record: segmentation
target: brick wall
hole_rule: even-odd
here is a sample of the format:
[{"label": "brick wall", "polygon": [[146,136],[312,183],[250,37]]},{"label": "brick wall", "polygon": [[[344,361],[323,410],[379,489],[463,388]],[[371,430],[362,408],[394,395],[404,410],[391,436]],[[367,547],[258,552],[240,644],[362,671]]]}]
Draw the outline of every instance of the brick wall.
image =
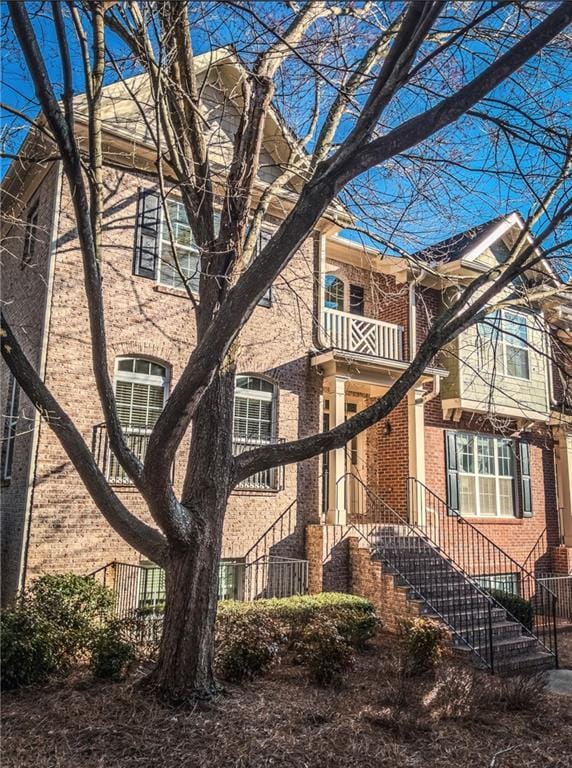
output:
[{"label": "brick wall", "polygon": [[[40,188],[31,195],[28,205],[20,201],[21,212],[16,211],[17,223],[3,222],[2,237],[2,279],[0,283],[0,295],[3,309],[24,351],[33,365],[38,367],[40,363],[42,331],[46,302],[49,265],[49,250],[58,178],[58,165],[54,164]],[[4,483],[1,490],[2,572],[2,604],[17,590],[23,539],[25,535],[25,515],[36,422],[36,411],[24,393],[20,390],[18,422],[13,456],[11,481]],[[25,222],[28,210],[38,202],[38,219],[36,227],[31,235],[34,240],[33,254],[30,263],[24,264],[23,257],[25,234]],[[0,406],[2,415],[6,415],[8,402],[9,372],[2,357],[0,361]]]},{"label": "brick wall", "polygon": [[[532,494],[533,516],[525,519],[516,517],[498,519],[477,517],[471,517],[470,521],[519,563],[523,563],[545,529],[548,548],[558,542],[558,525],[553,443],[550,431],[540,429],[536,432],[525,436],[531,445]],[[425,455],[427,484],[434,493],[446,501],[445,430],[462,430],[500,436],[514,433],[515,425],[505,424],[503,430],[495,429],[488,420],[482,417],[466,415],[459,423],[443,420],[440,400],[438,398],[426,404],[425,415]],[[521,485],[517,476],[517,489]]]},{"label": "brick wall", "polygon": [[350,568],[350,593],[369,599],[373,604],[384,628],[391,632],[397,632],[399,620],[408,617],[414,618],[419,616],[421,612],[421,602],[408,599],[409,591],[407,587],[395,585],[394,575],[384,572],[382,563],[371,558],[371,552],[367,544],[357,536],[350,536],[348,540],[348,552]]},{"label": "brick wall", "polygon": [[[108,345],[108,367],[112,376],[117,355],[149,356],[169,367],[173,387],[196,340],[191,301],[181,293],[132,274],[132,268],[138,188],[150,183],[138,174],[106,169],[106,207],[103,232],[104,256],[102,271]],[[319,428],[320,380],[307,361],[312,339],[311,313],[303,310],[313,304],[313,246],[309,240],[274,286],[272,308],[257,307],[243,334],[239,368],[240,372],[262,373],[278,386],[277,416],[279,437],[289,439],[315,432]],[[45,571],[73,570],[86,573],[112,560],[139,562],[139,554],[130,549],[102,518],[52,432],[43,425],[40,431],[28,554],[28,579]],[[63,408],[67,410],[89,444],[94,426],[103,420],[91,370],[88,318],[82,280],[80,255],[69,191],[64,183],[54,280],[54,303],[49,331],[46,381]],[[233,493],[226,521],[223,557],[241,556],[297,496],[296,526],[290,533],[290,551],[302,556],[304,524],[315,521],[319,508],[318,459],[285,468],[285,490],[275,493],[241,492]],[[132,511],[149,518],[139,495],[130,488],[117,488],[117,493]],[[184,473],[188,436],[181,446],[175,468],[176,488],[180,487]]]}]

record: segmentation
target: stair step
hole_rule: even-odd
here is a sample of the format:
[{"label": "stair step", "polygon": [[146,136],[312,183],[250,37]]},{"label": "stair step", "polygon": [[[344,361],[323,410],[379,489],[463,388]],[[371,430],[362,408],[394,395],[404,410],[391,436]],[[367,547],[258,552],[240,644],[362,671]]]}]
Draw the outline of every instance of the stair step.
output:
[{"label": "stair step", "polygon": [[[519,656],[526,655],[534,649],[538,649],[538,641],[534,637],[522,635],[520,637],[503,639],[493,639],[494,659],[499,660],[507,658],[518,658]],[[483,643],[473,647],[485,658],[489,658],[490,650],[488,643]]]},{"label": "stair step", "polygon": [[[472,645],[481,645],[488,642],[489,632],[489,628],[488,624],[477,624],[473,626],[466,624],[459,623],[455,628],[460,635]],[[492,622],[491,629],[494,643],[500,639],[516,638],[517,639],[522,636],[520,625],[515,622],[503,621]],[[452,641],[456,644],[462,644],[462,640],[457,637]]]},{"label": "stair step", "polygon": [[555,667],[555,661],[554,656],[543,650],[536,650],[536,651],[511,657],[499,658],[495,658],[494,662],[495,672],[503,675],[532,674],[539,673],[551,669]]}]

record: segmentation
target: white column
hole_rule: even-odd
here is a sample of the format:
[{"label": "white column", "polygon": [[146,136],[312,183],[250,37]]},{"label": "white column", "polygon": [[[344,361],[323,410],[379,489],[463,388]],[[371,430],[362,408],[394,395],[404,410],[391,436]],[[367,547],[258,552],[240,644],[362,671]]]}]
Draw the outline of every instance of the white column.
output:
[{"label": "white column", "polygon": [[560,508],[560,533],[563,537],[565,545],[572,547],[572,433],[568,433],[563,429],[558,431],[558,441],[556,449],[556,466],[558,490],[558,504]]},{"label": "white column", "polygon": [[[408,392],[408,436],[409,476],[425,484],[425,441],[424,418],[424,389],[415,387]],[[419,492],[414,499],[410,500],[415,518],[412,522],[424,525],[426,516],[424,506],[425,495]],[[409,492],[417,492],[416,486],[412,482]]]},{"label": "white column", "polygon": [[[329,452],[328,502],[327,523],[332,524],[346,524],[346,477],[345,446]],[[325,380],[329,384],[330,420],[330,428],[343,424],[345,417],[345,387],[346,377],[332,376]]]}]

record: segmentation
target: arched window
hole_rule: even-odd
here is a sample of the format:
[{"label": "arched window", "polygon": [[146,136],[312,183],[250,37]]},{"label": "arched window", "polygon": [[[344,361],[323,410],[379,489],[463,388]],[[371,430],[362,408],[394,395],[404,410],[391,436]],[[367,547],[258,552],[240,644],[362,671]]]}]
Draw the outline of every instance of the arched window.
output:
[{"label": "arched window", "polygon": [[334,275],[330,274],[325,274],[324,295],[324,308],[344,311],[344,284],[342,280]]},{"label": "arched window", "polygon": [[235,442],[254,443],[260,443],[270,442],[275,435],[275,387],[265,379],[248,375],[240,375],[236,377],[234,407],[234,436]]},{"label": "arched window", "polygon": [[124,357],[117,360],[115,379],[115,388],[118,416],[125,430],[150,431],[154,425],[163,409],[166,397],[167,385],[167,372],[165,367],[155,362],[146,359],[131,357]]}]

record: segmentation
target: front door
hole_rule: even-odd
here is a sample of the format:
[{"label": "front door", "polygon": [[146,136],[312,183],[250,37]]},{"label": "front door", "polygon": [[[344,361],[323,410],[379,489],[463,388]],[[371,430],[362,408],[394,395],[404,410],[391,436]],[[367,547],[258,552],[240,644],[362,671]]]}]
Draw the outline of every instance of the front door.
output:
[{"label": "front door", "polygon": [[[347,476],[346,489],[348,522],[359,522],[366,512],[366,505],[365,486],[367,479],[366,454],[365,448],[366,440],[366,434],[362,432],[351,440],[346,449],[346,472]],[[354,415],[361,409],[363,404],[357,400],[346,401],[346,420]]]}]

